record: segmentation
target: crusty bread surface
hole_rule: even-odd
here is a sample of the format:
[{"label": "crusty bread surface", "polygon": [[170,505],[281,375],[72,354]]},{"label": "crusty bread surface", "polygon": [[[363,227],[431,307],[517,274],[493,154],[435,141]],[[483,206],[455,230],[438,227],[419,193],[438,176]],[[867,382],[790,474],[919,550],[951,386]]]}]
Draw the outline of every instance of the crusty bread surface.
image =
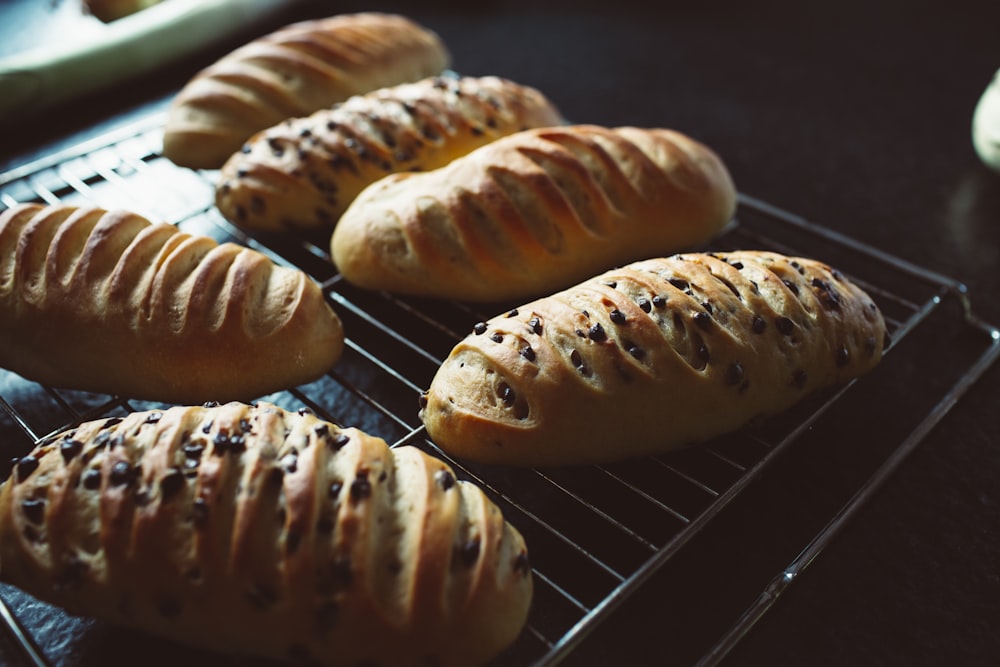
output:
[{"label": "crusty bread surface", "polygon": [[88,13],[106,23],[128,16],[159,3],[164,0],[82,0],[82,8]]},{"label": "crusty bread surface", "polygon": [[563,124],[563,120],[556,106],[538,90],[496,76],[474,77],[435,76],[354,96],[341,104],[277,124],[255,135],[223,165],[216,191],[216,205],[226,218],[242,227],[269,231],[320,229],[329,232],[351,202],[364,187],[393,172],[433,170],[496,139],[524,129]]},{"label": "crusty bread surface", "polygon": [[478,461],[516,465],[566,465],[613,461],[692,445],[740,429],[753,421],[786,410],[814,391],[843,384],[871,370],[880,360],[888,340],[883,315],[870,296],[836,270],[819,261],[755,250],[711,254],[691,253],[639,261],[605,273],[481,323],[450,352],[422,398],[421,417],[430,437],[451,455]]},{"label": "crusty bread surface", "polygon": [[0,488],[0,579],[69,611],[215,651],[315,665],[471,666],[485,663],[515,639],[524,624],[532,594],[532,579],[524,539],[477,486],[457,479],[448,465],[413,446],[389,447],[383,440],[352,428],[341,428],[304,409],[293,413],[269,403],[181,406],[86,422],[48,439],[14,462],[12,474]]},{"label": "crusty bread surface", "polygon": [[401,15],[378,12],[362,12],[296,22],[247,43],[195,74],[172,100],[164,128],[163,154],[181,167],[217,169],[253,135],[286,119],[307,115],[357,94],[442,73],[450,63],[450,55],[440,38],[432,31]]},{"label": "crusty bread surface", "polygon": [[63,205],[19,204],[0,213],[0,365],[32,380],[53,386],[177,403],[250,399],[317,379],[337,361],[345,344],[342,322],[326,301],[318,284],[302,271],[277,265],[263,254],[232,243],[219,243],[209,237],[189,234],[168,223],[156,223],[129,211]]},{"label": "crusty bread surface", "polygon": [[628,127],[608,128],[592,125],[571,125],[527,130],[496,140],[432,172],[391,174],[363,190],[340,219],[331,238],[331,256],[346,280],[365,288],[430,297],[489,302],[534,297],[567,287],[605,269],[631,261],[694,248],[716,236],[733,217],[736,198],[734,184],[722,160],[710,148],[675,130]]}]

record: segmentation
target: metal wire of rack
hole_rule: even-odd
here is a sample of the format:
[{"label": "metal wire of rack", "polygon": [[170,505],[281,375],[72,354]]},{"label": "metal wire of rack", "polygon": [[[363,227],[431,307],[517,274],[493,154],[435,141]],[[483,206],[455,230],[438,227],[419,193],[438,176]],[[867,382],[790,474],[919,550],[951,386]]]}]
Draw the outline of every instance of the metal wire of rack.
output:
[{"label": "metal wire of rack", "polygon": [[[477,322],[495,314],[464,303],[408,298],[359,290],[340,279],[322,242],[255,237],[231,225],[214,208],[214,172],[178,169],[159,154],[162,119],[155,113],[137,123],[0,175],[0,208],[27,201],[120,207],[222,240],[233,240],[266,253],[278,263],[297,266],[314,276],[343,320],[348,336],[344,357],[321,379],[265,398],[290,409],[306,406],[333,422],[358,427],[395,445],[414,444],[449,462],[460,476],[481,486],[525,536],[531,550],[536,593],[526,629],[514,645],[496,661],[498,665],[554,665],[571,653],[582,640],[757,479],[773,459],[795,443],[846,395],[866,391],[867,378],[808,400],[803,405],[762,425],[688,450],[609,465],[536,470],[472,464],[449,457],[428,439],[417,415],[418,397],[451,348]],[[779,574],[701,660],[701,667],[716,664],[743,637],[920,441],[1000,355],[999,330],[975,318],[964,286],[743,194],[735,223],[710,249],[756,248],[824,258],[867,290],[883,308],[893,341],[888,357],[910,333],[930,326],[931,316],[947,302],[956,303],[977,347],[972,359],[964,360],[933,406],[909,414],[908,431],[891,447],[883,462],[786,569]],[[85,420],[152,406],[126,398],[46,387],[0,369],[0,453],[8,459],[25,453],[40,439]],[[64,614],[6,585],[0,587],[0,656],[38,667],[65,664],[82,650],[85,664],[102,664],[102,643],[92,640],[100,625]],[[204,659],[194,650],[183,658],[195,664]]]}]

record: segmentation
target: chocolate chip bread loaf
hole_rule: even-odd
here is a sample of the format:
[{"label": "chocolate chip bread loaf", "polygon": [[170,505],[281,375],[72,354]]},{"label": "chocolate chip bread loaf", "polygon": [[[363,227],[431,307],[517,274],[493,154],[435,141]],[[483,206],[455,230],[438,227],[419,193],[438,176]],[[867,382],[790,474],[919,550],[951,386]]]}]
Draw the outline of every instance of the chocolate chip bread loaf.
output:
[{"label": "chocolate chip bread loaf", "polygon": [[43,442],[15,462],[11,476],[0,488],[0,579],[76,614],[94,617],[211,650],[317,665],[470,666],[484,663],[513,641],[524,624],[533,589],[524,541],[492,502],[473,484],[457,480],[446,464],[409,445],[392,449],[383,441],[354,429],[342,429],[307,412],[292,413],[269,404],[220,406],[180,407],[88,422]]},{"label": "chocolate chip bread loaf", "polygon": [[815,390],[845,383],[876,366],[887,342],[883,316],[871,298],[839,272],[818,261],[763,252],[746,251],[714,254],[686,254],[640,261],[606,273],[475,326],[474,331],[456,345],[438,371],[422,399],[421,417],[431,438],[452,455],[480,461],[521,465],[561,465],[610,461],[687,446],[741,428],[753,420],[785,410]]},{"label": "chocolate chip bread loaf", "polygon": [[209,400],[248,399],[317,379],[338,360],[344,345],[343,326],[316,283],[302,271],[276,265],[263,254],[231,243],[218,244],[213,238],[190,235],[167,223],[155,224],[135,213],[65,205],[19,204],[0,213],[0,366],[47,385],[179,403],[198,403]]},{"label": "chocolate chip bread loaf", "polygon": [[195,168],[218,168],[252,135],[288,118],[304,116],[360,93],[441,73],[448,65],[450,56],[437,34],[403,16],[376,12],[365,12],[297,22],[252,41],[230,53],[195,75],[173,99],[164,128],[163,154],[178,165]]},{"label": "chocolate chip bread loaf", "polygon": [[345,279],[362,287],[413,295],[487,302],[532,297],[562,289],[617,264],[692,248],[714,237],[731,220],[737,195],[724,163],[707,147],[676,131],[630,127],[604,128],[587,124],[526,130],[495,141],[436,170],[418,174],[394,174],[377,181],[358,196],[339,221],[331,239],[332,258]]},{"label": "chocolate chip bread loaf", "polygon": [[553,104],[538,90],[498,77],[438,77],[386,88],[349,98],[346,102],[302,118],[288,120],[257,134],[223,165],[216,196],[217,208],[232,222],[243,227],[271,231],[290,229],[331,230],[353,198],[365,187],[392,172],[433,170],[498,138],[529,128],[562,124],[562,118]]}]

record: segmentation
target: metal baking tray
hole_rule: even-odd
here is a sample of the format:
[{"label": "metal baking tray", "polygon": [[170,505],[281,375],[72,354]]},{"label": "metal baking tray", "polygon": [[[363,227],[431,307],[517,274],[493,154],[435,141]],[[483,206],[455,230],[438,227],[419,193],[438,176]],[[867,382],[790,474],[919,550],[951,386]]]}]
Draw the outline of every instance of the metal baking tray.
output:
[{"label": "metal baking tray", "polygon": [[[767,584],[697,662],[704,667],[719,662],[772,606],[909,453],[997,359],[1000,348],[998,328],[976,319],[964,285],[743,194],[734,223],[707,250],[766,249],[826,260],[870,292],[886,315],[892,340],[883,363],[870,374],[844,387],[817,395],[786,413],[740,432],[684,451],[608,465],[535,470],[470,464],[450,458],[429,441],[417,416],[418,397],[450,350],[476,323],[504,310],[503,304],[487,308],[449,301],[408,298],[360,290],[342,281],[330,261],[325,241],[253,236],[227,222],[214,207],[215,172],[177,168],[160,154],[163,116],[152,112],[135,123],[0,175],[0,208],[27,201],[120,207],[200,233],[245,244],[312,275],[344,321],[348,339],[343,358],[319,381],[265,397],[292,410],[306,405],[327,419],[380,436],[393,445],[413,444],[451,463],[461,477],[478,483],[525,536],[531,553],[536,592],[528,624],[516,643],[496,660],[496,665],[554,665],[567,657],[603,621],[681,551],[752,484],[762,484],[761,475],[784,452],[803,447],[826,429],[827,416],[848,403],[858,420],[885,420],[881,395],[887,383],[929,384],[932,401],[907,403],[891,415],[893,433],[877,447],[862,443],[875,463],[798,555]],[[159,641],[66,614],[9,586],[0,586],[0,663],[14,665],[95,665],[111,663],[127,646]],[[41,438],[82,421],[160,405],[131,399],[42,386],[0,368],[0,461],[23,455]],[[163,664],[247,664],[247,659],[212,656],[162,641],[156,651]],[[952,355],[934,354],[945,366],[931,374],[921,372],[930,347],[946,328],[961,341]]]}]

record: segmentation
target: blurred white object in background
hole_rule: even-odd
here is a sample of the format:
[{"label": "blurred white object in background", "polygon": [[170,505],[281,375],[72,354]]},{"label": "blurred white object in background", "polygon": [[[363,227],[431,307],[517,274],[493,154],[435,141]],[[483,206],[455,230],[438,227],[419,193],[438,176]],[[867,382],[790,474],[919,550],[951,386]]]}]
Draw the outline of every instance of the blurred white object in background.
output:
[{"label": "blurred white object in background", "polygon": [[82,31],[57,42],[40,44],[34,49],[0,58],[0,123],[40,112],[78,96],[148,73],[181,57],[235,34],[300,0],[170,0],[161,2],[106,24],[96,24],[101,30]]},{"label": "blurred white object in background", "polygon": [[974,147],[978,155],[985,165],[1000,173],[1000,70],[998,70],[982,95],[975,109],[972,125],[972,138]]}]

